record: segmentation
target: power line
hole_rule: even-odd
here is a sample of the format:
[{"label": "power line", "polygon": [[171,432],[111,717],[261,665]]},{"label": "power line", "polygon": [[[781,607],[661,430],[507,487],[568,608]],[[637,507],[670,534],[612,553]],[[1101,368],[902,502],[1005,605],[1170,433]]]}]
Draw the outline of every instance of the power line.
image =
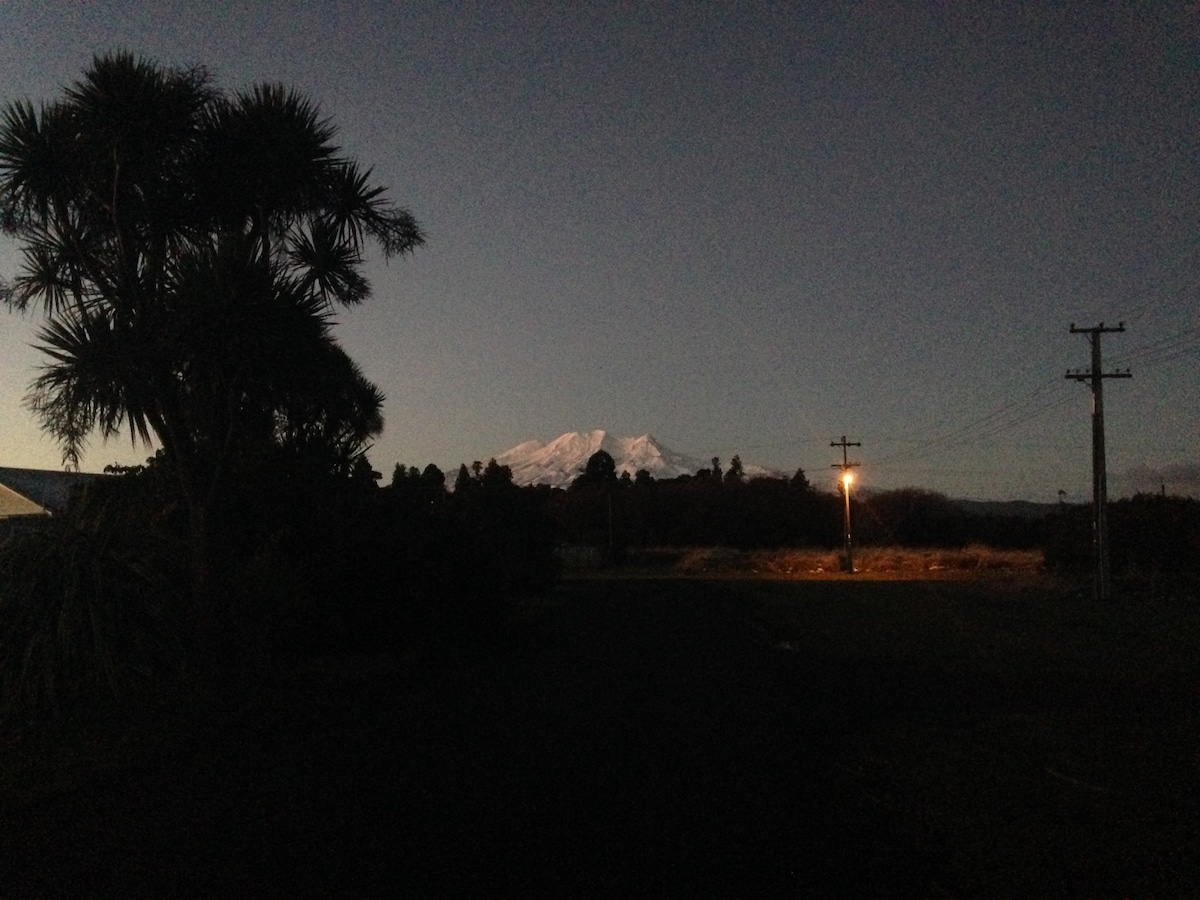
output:
[{"label": "power line", "polygon": [[[1059,378],[1052,377],[990,411],[946,432],[925,438],[919,436],[903,440],[899,438],[885,439],[897,443],[910,443],[915,445],[872,460],[872,470],[879,470],[894,464],[926,456],[933,450],[944,451],[982,442],[1033,421],[1049,412],[1075,402],[1071,395],[1058,393]],[[1116,362],[1125,367],[1136,363],[1140,369],[1153,368],[1200,351],[1200,328],[1188,326],[1116,356]],[[767,447],[798,446],[796,441],[757,443],[741,449],[762,449]],[[820,443],[816,438],[798,442],[806,446]]]},{"label": "power line", "polygon": [[901,461],[929,454],[931,449],[945,450],[963,446],[991,437],[1033,420],[1047,411],[1069,403],[1071,398],[1060,395],[1052,398],[1031,409],[1031,405],[1051,389],[1047,383],[1021,399],[1010,401],[999,408],[946,433],[917,442],[919,446],[887,455],[873,461],[873,465]]},{"label": "power line", "polygon": [[1196,350],[1200,350],[1200,328],[1188,327],[1151,343],[1134,349],[1116,358],[1123,364],[1135,362],[1140,366],[1153,365],[1174,359]]},{"label": "power line", "polygon": [[[948,450],[985,440],[1029,422],[1045,413],[1073,402],[1072,397],[1060,395],[1040,404],[1037,402],[1060,383],[1056,377],[1043,383],[1022,397],[1006,402],[996,409],[947,432],[925,440],[913,439],[919,446],[881,457],[872,463],[873,467],[923,456],[932,449]],[[1200,350],[1200,328],[1187,327],[1150,343],[1133,349],[1118,357],[1118,362],[1125,366],[1136,362],[1141,368],[1151,368]]]}]

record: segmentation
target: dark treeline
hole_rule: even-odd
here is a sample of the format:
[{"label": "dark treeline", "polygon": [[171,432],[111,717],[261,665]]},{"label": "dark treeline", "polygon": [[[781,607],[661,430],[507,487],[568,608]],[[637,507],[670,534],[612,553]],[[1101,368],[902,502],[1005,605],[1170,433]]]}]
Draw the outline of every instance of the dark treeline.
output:
[{"label": "dark treeline", "polygon": [[[844,496],[813,489],[801,469],[792,478],[745,477],[737,458],[723,474],[716,460],[712,469],[701,469],[696,475],[656,481],[643,470],[635,476],[616,476],[601,464],[592,475],[587,469],[567,490],[553,490],[548,504],[564,542],[618,548],[712,546],[751,549],[839,545],[843,540]],[[916,489],[902,489],[851,497],[852,530],[856,544],[951,548],[979,542],[1002,548],[1027,548],[1041,545],[1048,533],[1044,518],[972,513],[939,493]]]},{"label": "dark treeline", "polygon": [[[600,452],[568,489],[542,489],[561,543],[606,548],[618,561],[627,548],[721,546],[744,550],[801,547],[838,547],[844,539],[844,495],[814,490],[801,469],[792,477],[746,477],[736,456],[724,473],[715,458],[712,467],[670,480],[655,480],[645,471],[617,476],[609,455]],[[1092,566],[1091,505],[1060,505],[1039,514],[1035,506],[1016,511],[1002,505],[962,504],[934,491],[912,488],[851,494],[852,529],[854,545],[952,549],[978,543],[999,549],[1044,549],[1047,569],[1072,576],[1088,577]],[[1194,581],[1200,574],[1200,503],[1191,498],[1141,495],[1109,503],[1111,562],[1114,575],[1131,583],[1146,579]]]},{"label": "dark treeline", "polygon": [[[1200,502],[1191,498],[1145,494],[1110,502],[1107,513],[1109,527],[1110,561],[1114,576],[1130,580],[1180,580],[1194,582],[1200,577]],[[1057,570],[1081,573],[1089,571],[1092,564],[1092,523],[1090,506],[1065,508],[1050,520],[1050,529],[1045,546],[1047,565]]]}]

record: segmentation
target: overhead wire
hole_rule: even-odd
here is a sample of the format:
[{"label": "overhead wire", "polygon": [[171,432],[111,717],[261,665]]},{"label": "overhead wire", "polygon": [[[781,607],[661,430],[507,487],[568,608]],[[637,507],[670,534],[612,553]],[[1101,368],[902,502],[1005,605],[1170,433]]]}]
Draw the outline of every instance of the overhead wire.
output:
[{"label": "overhead wire", "polygon": [[[1023,396],[1004,403],[992,412],[974,419],[959,427],[928,439],[912,442],[918,446],[873,460],[875,466],[908,460],[935,450],[951,449],[991,438],[1031,421],[1049,411],[1072,402],[1074,397],[1064,393],[1046,402],[1035,405],[1047,393],[1062,383],[1057,376],[1046,381]],[[1115,362],[1123,366],[1138,365],[1144,367],[1154,367],[1200,350],[1200,328],[1189,326],[1144,345],[1115,356]]]},{"label": "overhead wire", "polygon": [[[1053,410],[1074,402],[1077,395],[1072,392],[1056,390],[1062,385],[1062,377],[1057,375],[1047,379],[1023,394],[1002,404],[986,414],[972,419],[962,425],[929,438],[909,438],[897,443],[911,443],[912,447],[874,458],[871,467],[882,467],[927,455],[932,452],[958,448],[989,439],[1024,425]],[[1200,327],[1188,326],[1143,345],[1113,356],[1114,365],[1124,368],[1137,366],[1143,369],[1151,368],[1200,351]],[[1052,390],[1056,395],[1047,399]]]},{"label": "overhead wire", "polygon": [[1114,363],[1125,365],[1136,364],[1147,366],[1152,366],[1180,357],[1194,350],[1200,350],[1200,328],[1190,326],[1147,344],[1124,353],[1119,353],[1114,356]]},{"label": "overhead wire", "polygon": [[1190,298],[1195,287],[1195,278],[1178,278],[1189,264],[1195,264],[1198,255],[1196,246],[1187,246],[1173,260],[1163,259],[1159,273],[1160,281],[1170,281],[1174,287],[1164,292],[1156,291],[1149,291],[1142,301],[1124,315],[1123,320],[1127,322],[1139,322],[1153,309],[1157,309],[1173,301],[1179,300],[1184,292]]},{"label": "overhead wire", "polygon": [[1025,395],[1002,404],[996,409],[947,432],[922,440],[913,439],[913,447],[874,459],[871,465],[875,466],[904,461],[925,455],[934,450],[944,450],[967,445],[994,436],[1031,420],[1055,407],[1071,402],[1070,395],[1061,395],[1040,403],[1047,393],[1059,385],[1058,379],[1046,381]]}]

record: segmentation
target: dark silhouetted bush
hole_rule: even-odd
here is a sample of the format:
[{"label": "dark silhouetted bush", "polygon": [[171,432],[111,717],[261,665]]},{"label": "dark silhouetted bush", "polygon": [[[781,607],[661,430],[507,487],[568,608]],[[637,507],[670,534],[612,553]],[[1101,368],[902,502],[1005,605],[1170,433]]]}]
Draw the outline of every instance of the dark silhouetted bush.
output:
[{"label": "dark silhouetted bush", "polygon": [[96,485],[61,518],[46,519],[40,528],[11,533],[0,546],[0,701],[5,717],[25,720],[52,717],[86,707],[92,709],[128,705],[161,690],[184,672],[188,658],[183,639],[182,603],[171,573],[186,571],[180,545],[155,528],[135,491],[121,489],[113,482]]},{"label": "dark silhouetted bush", "polygon": [[[1139,495],[1114,501],[1108,505],[1109,555],[1112,575],[1133,584],[1140,579],[1196,584],[1200,579],[1200,502],[1190,498],[1154,495]],[[1093,534],[1091,506],[1074,506],[1054,517],[1046,547],[1046,565],[1057,572],[1083,577],[1091,574],[1093,563]]]}]

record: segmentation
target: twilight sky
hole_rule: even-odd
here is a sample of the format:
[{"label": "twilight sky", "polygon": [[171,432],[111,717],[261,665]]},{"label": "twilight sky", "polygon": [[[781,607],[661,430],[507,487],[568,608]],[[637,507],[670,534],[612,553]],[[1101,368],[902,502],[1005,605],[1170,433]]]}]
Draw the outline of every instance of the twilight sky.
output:
[{"label": "twilight sky", "polygon": [[[1063,373],[1089,365],[1088,341],[1067,328],[1125,321],[1127,332],[1104,336],[1105,369],[1131,367],[1134,378],[1105,383],[1110,492],[1159,488],[1200,496],[1200,16],[1194,3],[476,3],[60,2],[9,0],[0,5],[0,100],[51,100],[103,50],[126,49],[168,64],[206,64],[224,89],[277,80],[309,92],[340,128],[340,142],[421,221],[429,241],[410,258],[369,264],[374,299],[339,315],[339,338],[387,395],[386,429],[369,456],[386,478],[395,462],[452,469],[528,440],[599,427],[620,435],[651,434],[678,452],[806,471],[817,485],[832,486],[835,438],[861,441],[859,481],[877,487],[921,486],[968,498],[1084,501],[1090,494],[1090,392]],[[20,402],[39,362],[32,343],[39,317],[0,312],[0,465],[57,468],[60,454]],[[146,449],[94,441],[82,468],[144,460]],[[0,276],[15,273],[14,244],[0,239]]]}]

